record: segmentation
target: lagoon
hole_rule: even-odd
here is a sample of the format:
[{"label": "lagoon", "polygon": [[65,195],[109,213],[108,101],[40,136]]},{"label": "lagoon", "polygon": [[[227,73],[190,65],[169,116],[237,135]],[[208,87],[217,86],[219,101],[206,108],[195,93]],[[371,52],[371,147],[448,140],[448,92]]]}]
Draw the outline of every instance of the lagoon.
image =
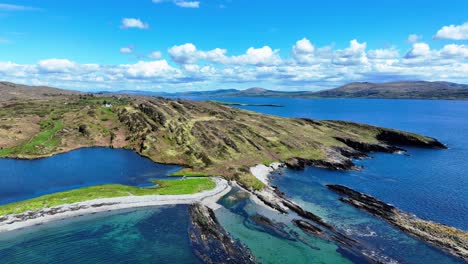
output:
[{"label": "lagoon", "polygon": [[32,160],[0,159],[0,204],[4,204],[36,197],[47,194],[96,185],[107,184],[121,184],[135,186],[149,185],[148,180],[164,178],[169,174],[179,170],[179,166],[159,164],[141,156],[131,150],[103,148],[84,148],[42,159]]}]

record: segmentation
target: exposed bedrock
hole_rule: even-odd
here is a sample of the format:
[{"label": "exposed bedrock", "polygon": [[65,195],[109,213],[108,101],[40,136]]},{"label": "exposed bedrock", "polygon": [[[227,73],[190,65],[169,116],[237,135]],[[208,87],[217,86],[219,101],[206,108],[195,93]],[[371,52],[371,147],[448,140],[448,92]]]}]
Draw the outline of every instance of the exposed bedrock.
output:
[{"label": "exposed bedrock", "polygon": [[335,170],[346,170],[359,169],[349,158],[341,157],[336,159],[320,160],[313,160],[296,157],[297,158],[292,158],[286,161],[285,163],[288,168],[295,170],[304,170],[308,166],[310,166]]},{"label": "exposed bedrock", "polygon": [[379,140],[386,142],[390,144],[399,145],[432,148],[441,149],[445,149],[448,147],[436,139],[428,137],[426,137],[430,140],[421,140],[418,136],[410,134],[405,134],[397,131],[389,130],[383,130],[375,137]]},{"label": "exposed bedrock", "polygon": [[423,220],[415,216],[400,210],[395,207],[366,194],[353,190],[345,186],[339,185],[326,185],[329,189],[343,196],[340,200],[380,218],[393,225],[405,232],[411,235],[435,246],[453,255],[468,261],[468,232],[445,225],[439,223]]},{"label": "exposed bedrock", "polygon": [[[404,151],[404,149],[395,146],[382,143],[368,143],[356,141],[348,138],[345,138],[335,137],[335,139],[343,143],[353,149],[358,153],[360,152],[361,154],[365,155],[364,153],[374,152],[378,152],[393,153],[400,151]],[[346,153],[342,153],[345,154],[346,156]]]},{"label": "exposed bedrock", "polygon": [[190,221],[189,231],[189,236],[193,251],[198,258],[205,263],[228,263],[232,264],[257,263],[253,255],[249,249],[239,241],[233,240],[229,234],[223,229],[217,220],[213,211],[204,205],[198,204],[194,204],[189,207]]}]

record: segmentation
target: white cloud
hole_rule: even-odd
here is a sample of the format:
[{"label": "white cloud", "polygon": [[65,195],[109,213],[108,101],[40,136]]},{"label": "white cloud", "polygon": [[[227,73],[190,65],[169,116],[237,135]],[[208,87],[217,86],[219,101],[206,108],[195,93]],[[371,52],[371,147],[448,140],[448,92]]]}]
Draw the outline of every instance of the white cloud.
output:
[{"label": "white cloud", "polygon": [[416,43],[422,39],[422,36],[420,35],[414,34],[410,34],[407,39],[407,42],[412,43],[410,44]]},{"label": "white cloud", "polygon": [[278,64],[282,61],[278,54],[279,50],[272,50],[268,45],[261,48],[254,48],[252,47],[247,50],[245,54],[234,56],[226,56],[227,50],[218,48],[207,51],[198,50],[194,44],[190,43],[171,47],[168,51],[171,57],[176,63],[184,65],[185,64],[194,64],[200,60],[227,65],[255,65],[257,66]]},{"label": "white cloud", "polygon": [[198,1],[177,1],[177,0],[173,2],[177,5],[177,6],[185,8],[199,8],[200,4],[200,2]]},{"label": "white cloud", "polygon": [[397,47],[368,50],[366,42],[350,41],[349,46],[343,49],[335,49],[329,46],[319,47],[304,37],[291,46],[291,55],[287,58],[281,58],[278,50],[265,46],[258,48],[251,47],[243,53],[230,55],[226,49],[220,48],[200,50],[192,42],[174,46],[168,49],[171,61],[163,60],[160,51],[138,56],[153,60],[116,65],[81,64],[68,59],[46,59],[34,64],[18,64],[14,62],[0,62],[0,79],[25,83],[40,83],[60,87],[122,89],[181,89],[189,87],[204,89],[228,87],[264,85],[268,88],[280,87],[301,90],[322,87],[332,87],[355,81],[391,81],[413,79],[450,81],[468,83],[468,45],[448,44],[439,49],[433,49],[426,43],[418,42],[413,44],[408,52],[400,54]]},{"label": "white cloud", "polygon": [[296,42],[292,49],[292,55],[295,60],[299,63],[304,64],[312,64],[317,61],[316,60],[314,52],[315,52],[315,47],[308,39],[304,38]]},{"label": "white cloud", "polygon": [[427,57],[431,52],[429,45],[426,43],[424,43],[420,42],[422,43],[414,43],[411,50],[405,55],[405,58],[410,59],[412,58]]},{"label": "white cloud", "polygon": [[10,4],[0,3],[0,10],[7,11],[34,11],[39,10],[41,9],[37,8],[29,6],[18,5]]},{"label": "white cloud", "polygon": [[459,25],[451,25],[442,27],[436,34],[434,37],[435,39],[439,39],[460,40],[468,40],[468,22],[463,23],[465,24]]},{"label": "white cloud", "polygon": [[200,56],[195,45],[191,43],[187,43],[185,44],[171,47],[168,51],[169,54],[174,61],[179,64],[193,64],[197,62],[200,58]]},{"label": "white cloud", "polygon": [[180,7],[185,8],[199,8],[200,6],[200,2],[198,1],[194,1],[176,0],[153,0],[152,2],[157,4],[167,2],[171,2]]},{"label": "white cloud", "polygon": [[153,61],[148,62],[144,61],[139,61],[138,63],[129,65],[120,65],[124,68],[126,68],[126,73],[129,77],[134,78],[145,78],[164,77],[168,77],[168,75],[176,73],[178,70],[172,67],[168,64],[166,60],[159,60]]},{"label": "white cloud", "polygon": [[394,48],[390,48],[392,49],[382,49],[370,50],[368,53],[368,58],[373,59],[392,59],[397,58],[400,56],[399,51]]},{"label": "white cloud", "polygon": [[135,18],[123,18],[122,21],[121,28],[125,29],[134,28],[143,29],[147,29],[149,28],[149,24],[143,22],[139,19]]},{"label": "white cloud", "polygon": [[120,48],[120,53],[125,54],[129,54],[133,53],[133,49],[130,47],[122,47],[124,48]]},{"label": "white cloud", "polygon": [[355,39],[354,39],[350,41],[349,47],[343,50],[339,50],[335,52],[335,55],[333,59],[333,63],[339,65],[351,65],[366,64],[368,61],[367,55],[365,49],[366,51],[367,44],[366,42],[360,43]]},{"label": "white cloud", "polygon": [[265,46],[261,48],[254,48],[252,47],[247,50],[245,54],[238,56],[231,57],[227,58],[226,62],[227,64],[250,65],[255,65],[257,66],[281,64],[281,59],[279,55],[278,56],[279,50],[272,50],[269,46]]},{"label": "white cloud", "polygon": [[72,70],[76,67],[76,63],[66,59],[46,59],[48,60],[43,60],[39,61],[38,66],[40,70],[45,72],[54,73],[67,72]]},{"label": "white cloud", "polygon": [[153,60],[158,60],[162,58],[162,53],[159,51],[155,51],[151,53],[148,56],[148,58],[155,59]]},{"label": "white cloud", "polygon": [[448,44],[450,45],[446,45],[441,49],[440,53],[442,56],[454,58],[468,58],[468,46],[464,45]]}]

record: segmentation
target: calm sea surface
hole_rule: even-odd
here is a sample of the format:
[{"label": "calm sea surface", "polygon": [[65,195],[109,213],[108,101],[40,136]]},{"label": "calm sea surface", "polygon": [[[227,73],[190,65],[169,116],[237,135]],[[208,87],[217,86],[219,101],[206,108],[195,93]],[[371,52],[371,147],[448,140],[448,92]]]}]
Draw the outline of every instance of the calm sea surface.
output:
[{"label": "calm sea surface", "polygon": [[[428,245],[410,237],[380,220],[340,202],[337,196],[323,186],[328,183],[343,184],[372,195],[420,217],[468,230],[468,122],[468,102],[452,101],[331,99],[217,98],[229,102],[280,104],[285,107],[240,107],[249,110],[287,117],[348,120],[410,131],[434,137],[450,146],[448,150],[409,149],[410,156],[401,155],[377,154],[371,159],[356,161],[366,169],[358,172],[335,172],[312,168],[301,171],[284,170],[282,174],[272,175],[273,182],[292,199],[309,210],[319,215],[368,247],[368,253],[388,262],[411,263],[463,263]],[[0,263],[64,263],[82,263],[90,259],[94,263],[197,263],[190,249],[186,230],[188,218],[186,206],[125,211],[80,218],[55,224],[50,224],[0,237]],[[161,177],[179,168],[155,164],[129,151],[94,148],[80,150],[36,161],[0,160],[0,203],[32,197],[45,193],[104,183],[119,183],[133,185],[144,185],[148,179]],[[243,241],[263,263],[343,263],[360,262],[342,252],[337,244],[309,237],[291,225],[289,218],[266,210],[253,203],[239,190],[234,190],[219,202],[226,207],[216,212],[220,222],[234,237]],[[255,224],[251,217],[257,214],[266,215],[282,225],[291,233],[299,235],[300,239],[286,239]]]},{"label": "calm sea surface", "polygon": [[87,148],[77,150],[43,159],[31,160],[0,159],[0,204],[3,204],[35,197],[46,194],[95,185],[106,184],[121,184],[137,186],[146,185],[150,179],[162,178],[171,173],[181,169],[177,166],[157,164],[146,158],[142,157],[130,150],[103,148]]}]

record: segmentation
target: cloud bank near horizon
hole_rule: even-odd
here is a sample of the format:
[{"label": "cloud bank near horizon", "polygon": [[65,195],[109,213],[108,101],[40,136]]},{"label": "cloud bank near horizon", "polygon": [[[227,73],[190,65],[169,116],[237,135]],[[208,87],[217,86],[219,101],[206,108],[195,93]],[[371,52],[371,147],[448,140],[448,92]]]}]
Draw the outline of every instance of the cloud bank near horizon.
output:
[{"label": "cloud bank near horizon", "polygon": [[[34,85],[46,85],[86,90],[113,89],[163,90],[172,91],[199,89],[226,88],[270,83],[272,89],[295,90],[310,90],[333,87],[355,81],[367,81],[376,82],[406,80],[436,80],[468,83],[468,46],[455,41],[468,39],[468,22],[458,26],[454,25],[442,27],[434,36],[435,41],[442,39],[454,41],[438,49],[434,49],[417,34],[408,35],[408,42],[412,44],[410,50],[402,50],[395,46],[378,49],[367,49],[367,43],[356,39],[350,40],[347,48],[337,50],[332,46],[316,46],[311,40],[304,38],[298,40],[290,47],[289,56],[280,57],[280,50],[266,45],[262,47],[249,47],[243,54],[230,54],[228,50],[223,48],[216,48],[209,50],[202,50],[192,43],[177,45],[168,48],[166,52],[154,51],[147,55],[136,54],[133,47],[123,47],[117,51],[125,55],[137,55],[138,60],[133,63],[110,65],[103,65],[96,63],[78,63],[66,58],[48,58],[33,64],[20,64],[9,61],[0,61],[0,79]],[[147,29],[148,25],[138,19],[123,19],[122,28]],[[194,2],[174,1],[178,3],[192,3]]]}]

